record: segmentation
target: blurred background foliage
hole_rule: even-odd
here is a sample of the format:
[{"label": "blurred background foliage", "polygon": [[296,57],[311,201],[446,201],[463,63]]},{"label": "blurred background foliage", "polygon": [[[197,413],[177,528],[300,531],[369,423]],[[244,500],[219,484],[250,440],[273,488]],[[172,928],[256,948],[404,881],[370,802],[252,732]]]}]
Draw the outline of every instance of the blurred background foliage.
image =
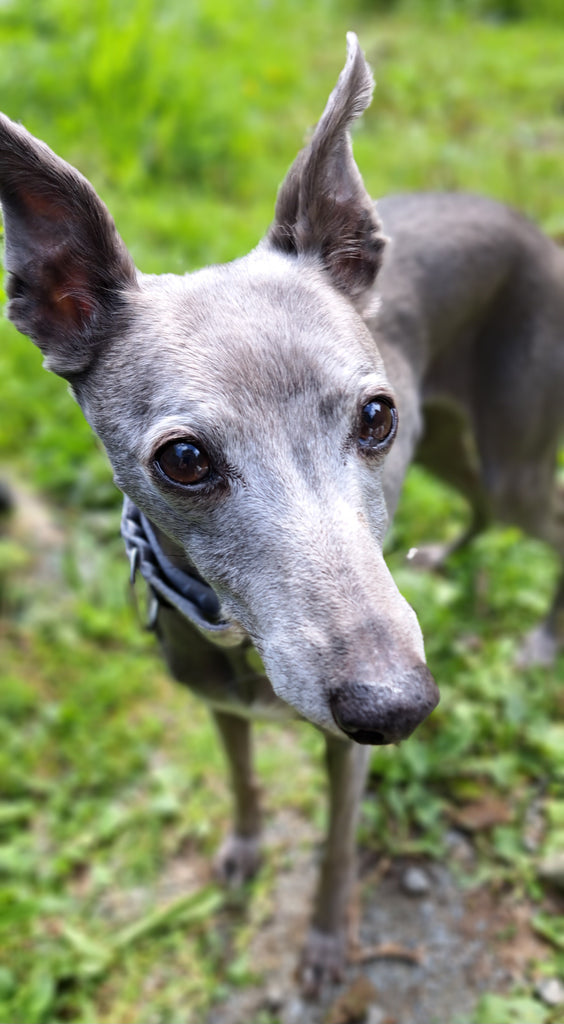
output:
[{"label": "blurred background foliage", "polygon": [[[45,374],[33,346],[3,321],[0,325],[0,475],[6,486],[0,530],[0,787],[0,946],[0,1021],[27,1024],[203,1021],[210,1003],[253,979],[243,948],[257,920],[226,925],[219,894],[207,885],[204,867],[170,910],[163,894],[172,863],[206,863],[225,828],[229,804],[219,753],[204,709],[165,679],[151,641],[140,629],[126,598],[126,567],[118,535],[119,501],[107,463],[62,381]],[[355,154],[372,195],[408,189],[468,189],[493,195],[522,208],[556,238],[564,237],[562,174],[564,155],[564,15],[561,0],[308,0],[92,0],[87,6],[64,0],[0,0],[0,106],[91,178],[142,270],[179,272],[235,257],[253,246],[269,225],[278,183],[321,111],[344,59],[344,32],[356,29],[379,83],[373,105],[355,132]],[[540,856],[564,845],[564,709],[562,660],[554,671],[516,672],[511,662],[520,638],[546,608],[557,571],[546,548],[509,530],[493,530],[454,559],[447,577],[416,573],[405,567],[405,552],[420,541],[450,539],[463,527],[467,513],[462,501],[418,470],[411,472],[388,551],[400,584],[422,619],[430,664],[444,692],[441,708],[402,750],[374,752],[373,778],[381,797],[366,802],[362,842],[378,851],[445,856],[444,835],[452,808],[492,790],[506,801],[518,794],[513,821],[479,835],[479,879],[511,886],[542,903],[543,891],[534,868]],[[287,805],[321,823],[323,781],[318,762],[322,743],[313,730],[260,728],[258,756],[271,814]],[[529,792],[541,802],[545,823],[541,844],[528,851],[522,839]],[[254,889],[255,906],[267,907],[272,880],[267,871]],[[564,973],[561,939],[542,969]],[[506,1018],[522,1024],[518,992]],[[133,928],[116,942],[116,921]],[[526,993],[535,973],[521,980]]]}]

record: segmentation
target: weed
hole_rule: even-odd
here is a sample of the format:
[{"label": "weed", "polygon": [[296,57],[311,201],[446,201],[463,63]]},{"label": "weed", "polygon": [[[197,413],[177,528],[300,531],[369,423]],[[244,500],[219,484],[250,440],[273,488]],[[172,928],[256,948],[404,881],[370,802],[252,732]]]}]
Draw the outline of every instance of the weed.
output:
[{"label": "weed", "polygon": [[[242,941],[269,910],[267,872],[255,890],[255,917],[235,924],[205,867],[225,825],[228,799],[219,752],[205,710],[168,681],[126,598],[126,565],[117,536],[120,501],[104,458],[62,382],[41,371],[39,353],[4,322],[0,326],[0,452],[6,480],[29,495],[0,537],[1,678],[0,697],[0,945],[0,1020],[33,1024],[203,1020],[211,1001],[253,981]],[[564,26],[549,5],[520,2],[361,4],[352,12],[329,0],[280,5],[236,0],[127,0],[118,6],[99,0],[85,7],[62,0],[8,0],[0,6],[0,92],[4,108],[83,170],[105,197],[138,264],[147,271],[180,271],[247,251],[267,228],[278,182],[322,106],[343,58],[345,28],[357,28],[379,79],[374,105],[355,134],[355,150],[371,194],[418,188],[468,188],[512,201],[555,235],[564,235],[561,176],[564,147],[564,86],[561,67]],[[426,539],[453,539],[467,513],[458,498],[415,469],[409,478],[390,542],[390,563],[422,622],[431,667],[443,690],[442,705],[430,721],[401,749],[374,751],[371,785],[378,784],[379,800],[366,800],[362,842],[394,853],[415,850],[442,857],[453,814],[478,837],[480,877],[527,889],[540,900],[534,926],[548,941],[546,970],[561,966],[562,917],[546,915],[535,867],[537,853],[562,848],[564,792],[563,671],[515,673],[510,662],[517,643],[548,602],[557,566],[546,549],[509,531],[493,530],[452,560],[448,578],[415,573],[404,566],[407,548]],[[286,804],[318,821],[322,790],[319,737],[312,730],[259,728],[259,764],[272,810]],[[549,1012],[531,996],[525,980],[522,992],[483,999],[474,1022],[550,1021]],[[532,847],[524,841],[532,793],[542,810],[542,836]],[[499,803],[512,806],[509,818],[499,814]]]}]

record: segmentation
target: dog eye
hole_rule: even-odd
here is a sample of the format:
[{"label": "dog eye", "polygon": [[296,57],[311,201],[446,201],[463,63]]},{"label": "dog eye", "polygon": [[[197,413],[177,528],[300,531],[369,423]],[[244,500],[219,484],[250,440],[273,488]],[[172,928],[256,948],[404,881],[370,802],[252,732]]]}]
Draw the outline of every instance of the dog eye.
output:
[{"label": "dog eye", "polygon": [[359,442],[362,447],[373,450],[378,449],[391,440],[395,434],[397,427],[397,411],[390,399],[379,396],[364,405],[362,409],[359,436]]},{"label": "dog eye", "polygon": [[197,484],[209,477],[211,470],[211,462],[206,452],[196,444],[188,440],[180,439],[168,443],[158,451],[155,457],[155,463],[167,479],[175,483],[188,486]]}]

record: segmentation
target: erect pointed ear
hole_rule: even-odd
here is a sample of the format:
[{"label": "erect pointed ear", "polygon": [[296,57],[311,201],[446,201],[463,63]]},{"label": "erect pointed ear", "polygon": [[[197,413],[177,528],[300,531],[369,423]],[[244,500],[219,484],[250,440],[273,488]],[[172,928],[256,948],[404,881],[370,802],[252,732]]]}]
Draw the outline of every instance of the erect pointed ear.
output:
[{"label": "erect pointed ear", "polygon": [[19,330],[28,335],[45,353],[47,367],[60,375],[70,377],[86,368],[108,336],[112,322],[124,307],[124,291],[136,286],[135,268],[106,208],[86,179],[21,126],[0,115],[0,194],[5,230],[5,264],[7,272],[8,316]]},{"label": "erect pointed ear", "polygon": [[316,254],[329,274],[334,286],[358,301],[374,281],[380,265],[385,242],[373,202],[368,195],[353,157],[349,129],[351,122],[360,116],[371,101],[373,86],[372,74],[354,33],[347,33],[347,60],[309,144],[299,153],[280,189],[276,205],[275,218],[266,240],[286,254]]}]

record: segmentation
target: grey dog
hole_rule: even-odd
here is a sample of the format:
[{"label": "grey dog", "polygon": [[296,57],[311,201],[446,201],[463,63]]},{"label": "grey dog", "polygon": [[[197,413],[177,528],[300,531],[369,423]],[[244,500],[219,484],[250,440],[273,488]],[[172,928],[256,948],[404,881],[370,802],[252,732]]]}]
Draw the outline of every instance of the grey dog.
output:
[{"label": "grey dog", "polygon": [[[235,797],[234,829],[219,852],[218,868],[226,878],[243,879],[255,872],[259,858],[259,803],[251,763],[249,718],[294,715],[317,725],[326,737],[330,798],[329,831],[311,925],[302,956],[302,976],[309,991],[340,973],[346,952],[346,909],[354,876],[355,829],[370,745],[399,742],[409,736],[438,703],[438,690],[426,666],[421,632],[414,612],[401,596],[382,557],[382,545],[409,463],[416,457],[462,491],[473,507],[472,533],[496,515],[546,539],[562,553],[563,535],[554,480],[556,448],[564,410],[564,260],[556,246],[517,213],[485,199],[458,195],[419,195],[382,200],[376,212],[353,159],[348,127],[370,103],[373,77],[352,33],[345,66],[308,145],[298,155],[279,192],[273,225],[255,250],[239,260],[184,276],[139,274],[102,203],[84,177],[6,117],[0,119],[0,195],[5,223],[8,317],[44,351],[46,367],[67,379],[87,419],[103,442],[125,500],[123,531],[133,568],[145,575],[155,600],[153,621],[174,676],[196,689],[211,705],[228,756]],[[549,617],[530,642],[533,653],[547,661],[556,651],[562,584]]]}]

